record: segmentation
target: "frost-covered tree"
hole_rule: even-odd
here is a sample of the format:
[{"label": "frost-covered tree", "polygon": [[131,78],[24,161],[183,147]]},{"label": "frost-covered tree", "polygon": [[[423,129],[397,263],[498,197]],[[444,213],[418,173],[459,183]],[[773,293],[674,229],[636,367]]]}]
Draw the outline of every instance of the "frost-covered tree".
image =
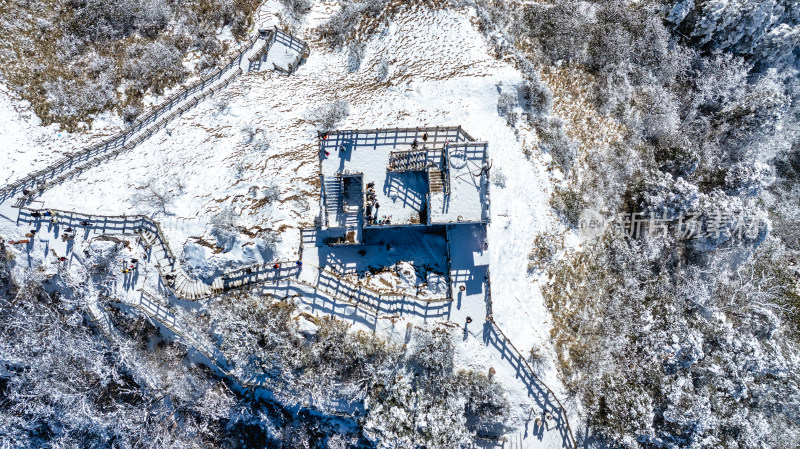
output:
[{"label": "frost-covered tree", "polygon": [[663,1],[668,11],[667,20],[676,26],[683,34],[691,39],[693,45],[725,51],[745,56],[763,66],[790,65],[797,61],[797,56],[793,51],[800,43],[800,13],[791,0],[771,0],[760,2],[733,2],[718,0],[699,2],[693,0]]},{"label": "frost-covered tree", "polygon": [[378,62],[376,77],[379,82],[384,82],[388,80],[389,74],[389,69],[390,67],[389,60],[384,57]]},{"label": "frost-covered tree", "polygon": [[129,89],[140,95],[146,92],[147,88],[152,88],[156,94],[160,94],[166,86],[180,79],[183,75],[183,68],[181,62],[181,54],[176,47],[157,41],[152,43],[142,44],[136,44],[127,48],[125,62],[120,69],[123,77],[131,82]]},{"label": "frost-covered tree", "polygon": [[[572,227],[585,208],[615,213],[640,211],[676,219],[679,214],[701,213],[704,227],[715,213],[747,215],[767,224],[753,236],[707,235],[687,240],[653,235],[634,239],[610,231],[590,248],[549,262],[551,283],[544,291],[554,321],[553,332],[560,371],[569,390],[587,410],[589,435],[627,447],[794,447],[800,439],[800,420],[784,407],[797,401],[797,381],[763,374],[795,370],[798,314],[796,208],[798,193],[794,172],[798,114],[796,11],[787,3],[778,0],[758,3],[714,1],[535,3],[525,5],[523,27],[510,23],[498,2],[477,2],[496,26],[515,38],[521,54],[551,73],[582,73],[592,77],[587,85],[596,110],[626,127],[619,139],[603,149],[575,152],[569,180],[555,190],[552,203]],[[547,136],[547,121],[532,116],[537,134]]]},{"label": "frost-covered tree", "polygon": [[448,328],[434,327],[414,330],[411,345],[406,349],[388,342],[373,334],[352,329],[350,325],[336,318],[318,318],[302,313],[291,302],[243,295],[233,301],[225,300],[210,305],[208,309],[213,333],[222,340],[221,349],[238,377],[264,379],[264,385],[277,390],[283,397],[294,398],[300,395],[321,407],[336,401],[363,402],[366,413],[360,421],[366,438],[378,447],[407,447],[452,448],[468,443],[476,431],[501,431],[508,412],[508,404],[502,387],[483,375],[467,371],[452,372],[454,343],[452,333]]},{"label": "frost-covered tree", "polygon": [[239,229],[238,225],[240,217],[234,208],[228,205],[224,207],[216,214],[211,218],[210,223],[212,226],[210,232],[217,242],[217,246],[226,251],[230,251],[235,241],[239,234]]},{"label": "frost-covered tree", "polygon": [[175,179],[169,180],[164,180],[153,178],[136,187],[131,199],[146,215],[155,215],[159,214],[168,215],[171,213],[170,208],[177,195],[177,191],[179,187]]},{"label": "frost-covered tree", "polygon": [[332,15],[330,19],[320,27],[320,34],[334,47],[341,48],[354,38],[355,33],[360,21],[365,18],[369,18],[373,19],[381,16],[388,2],[385,0],[371,0],[359,1],[347,0],[343,2],[339,11]]},{"label": "frost-covered tree", "polygon": [[[2,401],[0,405],[0,442],[11,447],[106,447],[134,448],[143,444],[159,446],[168,441],[171,447],[192,447],[216,443],[227,410],[236,399],[221,383],[202,370],[182,362],[186,351],[173,344],[161,341],[155,328],[143,321],[128,317],[128,329],[136,328],[138,341],[124,339],[114,344],[105,340],[88,326],[81,303],[69,293],[62,275],[56,275],[45,283],[41,273],[13,274],[8,269],[12,262],[5,258],[5,247],[0,246],[0,278],[5,286],[0,297],[0,358],[3,362],[0,375]],[[129,335],[123,325],[120,337]]]},{"label": "frost-covered tree", "polygon": [[[554,272],[557,281],[545,291],[549,306],[561,317],[571,317],[571,326],[555,325],[554,334],[568,388],[586,404],[593,430],[627,447],[638,447],[641,441],[687,447],[706,444],[757,447],[764,443],[775,448],[800,439],[800,421],[783,411],[800,398],[800,384],[782,375],[772,376],[765,372],[782,372],[797,363],[794,345],[784,340],[779,317],[785,291],[773,282],[772,259],[781,255],[766,247],[754,260],[732,270],[732,255],[721,253],[709,260],[709,268],[664,266],[657,261],[681,257],[667,247],[657,252],[648,251],[644,243],[631,246],[608,236],[588,254],[583,253]],[[770,427],[785,429],[778,436]],[[773,391],[766,400],[761,391]]]},{"label": "frost-covered tree", "polygon": [[531,114],[542,117],[549,115],[552,109],[553,103],[553,98],[552,93],[548,87],[537,77],[525,81],[520,88],[520,92],[525,100],[525,106]]},{"label": "frost-covered tree", "polygon": [[560,2],[553,5],[534,3],[527,5],[524,10],[524,22],[529,28],[526,34],[536,41],[544,56],[553,62],[563,61],[567,62],[578,61],[583,61],[585,57],[587,35],[591,28],[588,23],[587,10],[576,2]]},{"label": "frost-covered tree", "polygon": [[466,418],[466,427],[472,431],[477,431],[488,433],[504,426],[509,414],[509,405],[501,385],[493,381],[483,373],[462,370],[457,372],[453,379],[454,389],[460,389],[465,398]]},{"label": "frost-covered tree", "polygon": [[362,60],[363,60],[366,47],[363,43],[353,41],[349,44],[347,48],[348,56],[348,69],[350,72],[354,72],[358,71],[361,66]]},{"label": "frost-covered tree", "polygon": [[517,118],[514,111],[517,105],[516,96],[509,92],[503,92],[498,96],[497,109],[499,115],[506,118],[507,123],[511,126],[514,126]]},{"label": "frost-covered tree", "polygon": [[568,173],[572,168],[577,156],[577,146],[575,142],[567,136],[563,121],[557,118],[550,116],[542,118],[533,117],[532,122],[536,130],[539,141],[539,146],[542,151],[550,155],[553,161],[561,168],[564,173]]}]

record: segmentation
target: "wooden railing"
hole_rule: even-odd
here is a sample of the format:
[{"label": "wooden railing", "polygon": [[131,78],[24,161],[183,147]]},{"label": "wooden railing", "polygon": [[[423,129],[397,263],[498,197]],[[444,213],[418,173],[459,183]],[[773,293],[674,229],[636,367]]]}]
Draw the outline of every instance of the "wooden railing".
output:
[{"label": "wooden railing", "polygon": [[555,401],[555,405],[559,412],[559,418],[557,424],[564,424],[556,427],[558,427],[564,441],[570,444],[574,449],[578,449],[577,442],[574,437],[568,418],[566,409],[555,393],[535,372],[525,358],[497,324],[494,320],[491,292],[491,284],[489,274],[487,270],[486,296],[487,294],[487,320],[502,342],[502,347],[497,347],[501,352],[501,356],[508,354],[509,363],[516,368],[518,373],[523,381],[529,384],[529,388],[533,388],[534,383],[544,388],[546,392],[544,399],[545,405],[551,398]]},{"label": "wooden railing", "polygon": [[[373,145],[386,145],[411,144],[415,139],[421,144],[434,145],[448,143],[465,143],[475,140],[459,126],[455,127],[432,127],[365,129],[351,130],[338,130],[328,132],[328,137],[324,140],[320,139],[320,148],[322,152],[326,148],[332,148],[336,149],[343,144],[348,145],[366,146]],[[426,132],[428,136],[428,141],[419,141]]]},{"label": "wooden railing", "polygon": [[[145,231],[153,235],[154,240],[167,261],[169,271],[165,272],[160,265],[156,267],[164,285],[168,287],[177,297],[186,298],[182,294],[174,289],[174,285],[168,279],[166,275],[176,270],[177,259],[172,251],[159,223],[146,216],[140,215],[94,215],[74,211],[48,208],[38,209],[22,206],[19,211],[18,222],[34,223],[40,221],[54,220],[58,224],[80,229],[91,229],[106,232],[112,232],[124,233],[128,232],[139,233]],[[269,282],[274,282],[296,276],[300,268],[296,265],[296,261],[278,261],[245,267],[226,272],[221,275],[223,290],[231,290]],[[279,268],[274,268],[275,264],[279,264]]]}]

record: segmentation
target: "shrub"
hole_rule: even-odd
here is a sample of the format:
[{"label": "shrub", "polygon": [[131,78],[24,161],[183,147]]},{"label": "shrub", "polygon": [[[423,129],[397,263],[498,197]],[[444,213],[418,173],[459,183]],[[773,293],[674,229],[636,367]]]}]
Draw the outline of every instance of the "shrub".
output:
[{"label": "shrub", "polygon": [[501,117],[505,117],[507,122],[510,126],[514,126],[516,123],[516,115],[514,111],[517,105],[517,100],[516,95],[508,92],[503,92],[498,96],[497,109],[498,113]]},{"label": "shrub", "polygon": [[497,186],[501,188],[506,188],[507,177],[499,168],[495,168],[492,172],[492,182]]},{"label": "shrub", "polygon": [[195,69],[200,72],[215,64],[225,48],[220,42],[218,35],[219,28],[229,24],[235,37],[245,37],[259,2],[255,0],[200,0],[193,2],[162,2],[155,0],[121,0],[117,1],[73,0],[62,2],[32,1],[16,2],[0,8],[0,56],[0,74],[32,107],[45,125],[56,122],[66,129],[75,131],[81,122],[90,123],[95,114],[114,109],[126,120],[130,120],[134,111],[129,105],[140,103],[140,98],[147,92],[160,93],[182,81],[185,74],[181,62],[187,51],[198,51],[202,59]]},{"label": "shrub", "polygon": [[364,44],[359,42],[353,41],[348,46],[348,70],[351,72],[355,72],[359,70],[364,54],[366,48]]},{"label": "shrub", "polygon": [[176,195],[174,191],[175,189],[174,180],[169,181],[165,181],[153,178],[135,188],[132,198],[134,205],[141,206],[149,213],[155,215],[160,214],[169,215],[169,210],[175,199]]},{"label": "shrub", "polygon": [[136,1],[130,0],[123,0],[110,2],[102,0],[76,0],[68,3],[73,14],[66,28],[75,36],[80,39],[85,39],[91,42],[105,43],[129,36],[134,32],[138,6]]},{"label": "shrub", "polygon": [[220,92],[215,95],[213,100],[211,104],[214,115],[227,115],[230,111],[231,95],[225,92]]},{"label": "shrub", "polygon": [[133,104],[128,104],[124,106],[120,109],[120,115],[125,122],[129,123],[134,121],[142,112],[142,108],[141,103],[135,103]]},{"label": "shrub", "polygon": [[135,44],[127,48],[125,61],[121,69],[121,75],[131,83],[128,91],[140,95],[145,94],[151,87],[154,93],[161,94],[166,87],[180,80],[184,74],[181,62],[181,54],[174,46],[158,41],[142,44]]},{"label": "shrub", "polygon": [[526,102],[525,105],[529,112],[537,116],[545,116],[550,114],[553,106],[553,95],[549,88],[538,78],[533,79],[529,79],[524,82],[520,88],[521,93]]},{"label": "shrub", "polygon": [[551,198],[551,205],[564,219],[570,226],[577,226],[581,215],[586,207],[586,203],[582,196],[579,192],[571,188],[558,188],[553,194]]},{"label": "shrub", "polygon": [[241,218],[232,206],[225,206],[215,215],[209,220],[212,227],[210,233],[216,240],[218,247],[226,251],[230,251],[239,233],[238,223]]},{"label": "shrub", "polygon": [[491,380],[485,374],[472,371],[460,370],[454,377],[454,383],[465,397],[467,424],[467,428],[476,432],[487,432],[498,426],[504,426],[509,414],[509,405],[501,385]]},{"label": "shrub", "polygon": [[410,359],[426,371],[436,374],[444,374],[449,373],[452,369],[452,361],[455,347],[454,344],[453,336],[447,328],[440,327],[436,327],[431,329],[419,329],[415,334],[414,349]]},{"label": "shrub", "polygon": [[541,373],[543,365],[546,361],[546,356],[544,351],[542,347],[538,345],[533,345],[529,351],[528,357],[528,361],[531,365],[531,367],[536,373]]},{"label": "shrub", "polygon": [[348,0],[342,3],[342,8],[329,19],[320,29],[322,37],[327,40],[332,47],[342,47],[348,40],[352,38],[356,28],[363,18],[376,18],[380,16],[388,0],[366,0],[357,2],[352,0]]},{"label": "shrub", "polygon": [[311,8],[313,4],[311,0],[280,0],[289,13],[292,19],[297,21],[301,19]]},{"label": "shrub", "polygon": [[389,63],[388,59],[382,58],[378,64],[377,68],[377,72],[376,76],[378,81],[383,82],[387,81],[389,76]]},{"label": "shrub", "polygon": [[534,239],[533,247],[529,255],[528,271],[533,272],[539,270],[544,270],[554,259],[557,253],[563,249],[563,238],[559,235],[551,233],[538,234]]},{"label": "shrub", "polygon": [[553,160],[562,170],[566,175],[570,171],[577,157],[577,145],[569,139],[564,130],[563,123],[560,119],[548,116],[543,118],[531,117],[534,126],[537,132],[539,139],[539,147],[544,151],[550,154]]},{"label": "shrub", "polygon": [[45,82],[43,86],[48,93],[48,111],[51,116],[60,117],[72,123],[90,121],[89,115],[103,110],[110,105],[114,103],[116,99],[112,88],[114,83],[110,75],[102,75],[96,79],[81,81],[74,78],[62,78],[51,81]]},{"label": "shrub", "polygon": [[244,139],[243,143],[246,145],[252,145],[253,149],[259,152],[267,151],[270,145],[270,141],[266,131],[260,128],[258,128],[253,124],[249,122],[242,127],[242,134],[244,134]]},{"label": "shrub", "polygon": [[313,111],[310,117],[310,121],[319,129],[323,131],[329,131],[350,115],[350,106],[346,101],[341,99],[326,104]]},{"label": "shrub", "polygon": [[528,29],[528,35],[539,43],[544,54],[553,63],[561,61],[579,63],[585,61],[585,51],[588,35],[591,29],[581,11],[583,10],[577,2],[569,1],[553,5],[534,3],[524,6],[524,22]]}]

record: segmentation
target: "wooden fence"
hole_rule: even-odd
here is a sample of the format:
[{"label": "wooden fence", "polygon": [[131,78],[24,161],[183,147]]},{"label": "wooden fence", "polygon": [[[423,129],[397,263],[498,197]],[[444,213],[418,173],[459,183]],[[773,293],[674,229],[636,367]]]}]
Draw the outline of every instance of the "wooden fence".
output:
[{"label": "wooden fence", "polygon": [[[501,356],[508,359],[509,363],[515,368],[521,380],[531,389],[537,388],[544,389],[542,400],[545,405],[552,399],[554,408],[558,409],[558,415],[556,423],[563,440],[571,445],[575,449],[579,449],[570,426],[566,409],[555,393],[534,371],[525,358],[496,323],[493,318],[493,310],[491,292],[491,282],[487,280],[486,286],[487,292],[487,320],[491,326],[491,330],[495,332],[495,336],[489,335],[490,342],[494,337],[496,345],[501,352]],[[490,279],[488,271],[486,279]]]},{"label": "wooden fence", "polygon": [[[320,152],[329,151],[336,151],[340,146],[351,147],[356,146],[360,147],[369,146],[390,145],[395,146],[403,144],[412,144],[415,139],[420,144],[435,145],[444,144],[448,141],[452,144],[470,142],[475,140],[459,126],[453,127],[391,128],[359,130],[340,130],[328,132],[328,136],[325,140],[319,138]],[[423,142],[422,138],[427,132],[428,140]]]}]

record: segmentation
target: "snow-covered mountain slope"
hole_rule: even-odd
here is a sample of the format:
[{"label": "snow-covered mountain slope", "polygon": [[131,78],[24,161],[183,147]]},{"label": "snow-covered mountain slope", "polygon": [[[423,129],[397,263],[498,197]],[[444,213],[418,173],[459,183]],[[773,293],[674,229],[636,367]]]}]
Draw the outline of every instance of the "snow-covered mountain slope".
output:
[{"label": "snow-covered mountain slope", "polygon": [[36,170],[41,169],[65,155],[80,149],[93,139],[95,135],[110,135],[117,130],[112,131],[99,129],[90,133],[85,134],[60,131],[58,125],[54,124],[46,127],[40,126],[41,121],[32,110],[29,103],[16,98],[7,85],[0,83],[0,144],[2,159],[0,166],[0,184],[6,185]]},{"label": "snow-covered mountain slope", "polygon": [[[558,227],[549,207],[551,184],[548,156],[522,151],[536,142],[535,134],[523,127],[512,129],[496,111],[501,93],[516,95],[523,76],[510,62],[494,59],[473,24],[474,14],[471,10],[432,10],[420,8],[400,13],[383,32],[367,41],[359,66],[356,70],[345,51],[333,51],[320,41],[312,44],[312,57],[290,78],[271,72],[244,75],[221,94],[180,117],[139,146],[46,192],[40,199],[48,206],[100,214],[149,214],[159,221],[175,253],[184,253],[188,263],[199,274],[210,274],[219,266],[296,259],[300,241],[299,228],[310,226],[318,212],[319,184],[315,126],[309,121],[313,110],[336,99],[348,101],[351,113],[339,128],[377,128],[460,125],[478,140],[488,141],[495,181],[491,187],[491,225],[488,232],[494,319],[523,354],[534,346],[548,348],[549,319],[540,293],[526,267],[535,235]],[[510,435],[521,438],[532,415],[539,414],[513,366],[504,361],[505,354],[481,343],[479,330],[483,323],[475,323],[475,336],[457,349],[458,366],[485,372],[493,366],[514,404]],[[241,228],[221,253],[207,243],[222,238],[213,228],[226,213],[238,215]],[[319,4],[297,32],[312,42],[314,29],[334,8]],[[565,441],[556,433],[541,439],[525,434],[525,447],[561,447]],[[563,396],[552,364],[545,364],[544,381]],[[7,177],[16,175],[24,157],[47,158],[32,151],[18,157]],[[275,232],[281,240],[271,249],[265,232]],[[153,192],[169,201],[153,201]],[[9,114],[7,121],[20,120]],[[478,307],[473,315],[483,316]]]},{"label": "snow-covered mountain slope", "polygon": [[[493,248],[492,269],[499,321],[507,309],[513,317],[521,308],[526,326],[510,325],[521,335],[532,334],[541,339],[546,337],[544,308],[531,309],[542,301],[525,299],[532,291],[526,269],[532,239],[552,221],[549,212],[549,181],[543,160],[526,160],[521,147],[536,140],[534,134],[516,134],[496,112],[499,93],[512,92],[522,77],[514,67],[490,57],[481,35],[472,27],[470,12],[418,10],[398,16],[384,33],[369,41],[359,70],[350,73],[346,55],[318,44],[302,69],[289,78],[273,73],[246,75],[224,94],[186,114],[133,151],[47,192],[41,199],[46,203],[56,202],[66,209],[90,208],[101,213],[151,213],[140,198],[148,182],[175,195],[168,216],[159,218],[175,249],[191,237],[203,237],[211,218],[227,205],[241,214],[246,227],[281,230],[282,243],[275,259],[290,259],[298,246],[298,227],[310,225],[317,212],[318,185],[314,126],[308,123],[309,113],[326,102],[342,98],[351,104],[351,114],[340,128],[369,128],[460,125],[478,139],[488,141],[495,172],[505,175],[505,187],[493,186],[491,242],[516,242]],[[390,64],[386,82],[378,81],[378,67],[384,59]],[[269,205],[264,192],[272,186],[279,188],[278,198]],[[269,139],[269,148],[258,151],[250,140]],[[251,130],[264,132],[251,138]]]}]

